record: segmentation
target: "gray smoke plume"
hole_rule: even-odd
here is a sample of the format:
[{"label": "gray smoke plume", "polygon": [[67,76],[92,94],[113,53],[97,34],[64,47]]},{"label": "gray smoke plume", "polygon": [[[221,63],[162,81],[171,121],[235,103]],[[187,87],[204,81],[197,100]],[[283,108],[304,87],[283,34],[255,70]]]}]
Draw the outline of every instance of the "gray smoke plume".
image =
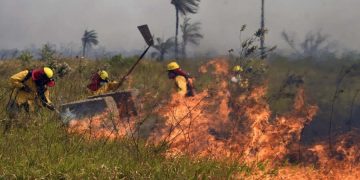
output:
[{"label": "gray smoke plume", "polygon": [[[80,39],[84,29],[94,29],[98,32],[100,45],[112,51],[119,50],[125,50],[142,49],[145,45],[136,27],[142,24],[148,24],[155,36],[165,38],[173,36],[175,31],[175,11],[169,0],[107,0],[103,1],[91,0],[0,0],[0,49],[22,48],[29,47],[33,44],[39,47],[44,43],[62,44],[75,43],[79,48],[81,44]],[[266,0],[266,27],[270,30],[265,43],[272,45],[278,45],[280,49],[288,47],[281,38],[281,31],[295,32],[300,37],[304,37],[307,32],[321,30],[339,42],[339,46],[343,48],[359,49],[360,29],[360,24],[356,23],[360,17],[360,13],[357,9],[360,5],[360,0]],[[198,14],[192,16],[193,20],[202,22],[202,31],[205,37],[199,47],[189,47],[190,50],[201,52],[214,51],[224,54],[230,49],[239,47],[239,32],[242,24],[248,24],[248,31],[242,35],[245,37],[256,31],[260,24],[260,0],[202,0]]]}]

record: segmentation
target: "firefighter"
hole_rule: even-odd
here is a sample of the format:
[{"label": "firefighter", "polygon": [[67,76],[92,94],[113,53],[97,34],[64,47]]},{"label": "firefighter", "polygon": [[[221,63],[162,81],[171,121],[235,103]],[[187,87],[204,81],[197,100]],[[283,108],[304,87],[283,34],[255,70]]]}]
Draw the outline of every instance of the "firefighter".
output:
[{"label": "firefighter", "polygon": [[177,92],[182,95],[186,97],[189,97],[194,96],[193,86],[193,82],[192,79],[189,74],[183,71],[180,67],[177,62],[173,61],[167,65],[168,74],[168,78],[170,79],[174,79],[175,80],[175,84],[177,88]]},{"label": "firefighter", "polygon": [[235,65],[237,66],[234,66],[232,70],[233,74],[233,76],[231,78],[231,82],[236,83],[242,82],[241,81],[241,74],[243,71],[242,67],[239,65]]},{"label": "firefighter", "polygon": [[35,112],[35,106],[41,107],[45,107],[54,112],[55,108],[49,98],[50,93],[47,88],[55,86],[55,82],[53,78],[54,74],[53,69],[47,67],[36,69],[30,70],[25,70],[18,73],[10,77],[10,82],[12,87],[14,88],[12,92],[10,100],[8,106],[9,111],[10,109],[10,114],[13,115],[19,110],[23,109],[27,112]]},{"label": "firefighter", "polygon": [[113,91],[119,88],[119,83],[116,81],[110,81],[109,78],[109,73],[104,70],[99,70],[98,72],[93,74],[91,80],[90,84],[87,87],[93,95],[100,95],[108,92]]},{"label": "firefighter", "polygon": [[239,84],[241,88],[247,88],[249,84],[248,79],[243,77],[242,76],[243,71],[244,71],[242,67],[239,65],[235,65],[237,66],[234,66],[232,70],[233,74],[231,78],[231,82],[237,84]]},{"label": "firefighter", "polygon": [[55,86],[55,82],[53,78],[54,73],[53,70],[47,67],[42,68],[22,71],[10,77],[10,83],[13,88],[12,93],[11,91],[10,99],[7,105],[6,109],[10,118],[5,122],[4,134],[10,129],[14,121],[18,121],[18,118],[21,111],[25,111],[27,115],[27,119],[31,118],[30,117],[30,112],[34,112],[36,107],[45,107],[52,111],[56,110],[49,98],[49,93],[48,88]]}]

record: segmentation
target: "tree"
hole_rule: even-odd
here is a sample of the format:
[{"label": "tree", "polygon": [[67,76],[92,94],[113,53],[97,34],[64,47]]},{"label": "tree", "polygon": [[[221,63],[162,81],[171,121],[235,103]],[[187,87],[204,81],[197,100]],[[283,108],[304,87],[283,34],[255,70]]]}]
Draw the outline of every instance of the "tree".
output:
[{"label": "tree", "polygon": [[282,37],[289,46],[295,51],[295,55],[304,58],[313,58],[328,59],[326,58],[333,56],[335,53],[335,49],[334,51],[336,44],[334,43],[329,41],[329,36],[320,32],[321,31],[315,32],[317,33],[309,32],[307,33],[304,40],[302,42],[296,43],[294,34],[290,34],[284,31],[282,33]]},{"label": "tree", "polygon": [[179,15],[181,12],[181,15],[194,14],[197,12],[200,1],[201,0],[171,0],[171,4],[173,4],[175,8],[176,12],[176,22],[175,41],[175,58],[178,58],[178,38],[179,20]]},{"label": "tree", "polygon": [[[240,56],[238,59],[240,60],[244,60],[254,58],[263,57],[267,57],[268,54],[274,51],[277,47],[275,46],[269,47],[265,47],[262,49],[257,45],[255,45],[255,43],[261,41],[261,38],[268,32],[266,29],[262,29],[260,28],[250,37],[245,40],[241,43]],[[245,29],[244,27],[244,29],[243,32]]]},{"label": "tree", "polygon": [[180,25],[182,33],[183,33],[182,38],[183,39],[182,46],[182,54],[183,58],[186,58],[186,47],[188,43],[195,45],[199,45],[200,43],[200,39],[204,38],[203,37],[203,35],[199,32],[201,28],[200,25],[202,24],[199,22],[191,23],[190,20],[192,19],[185,17],[182,25]]},{"label": "tree", "polygon": [[[261,0],[261,25],[260,29],[263,31],[265,31],[265,4],[264,0]],[[261,55],[261,59],[265,59],[266,58],[265,51],[265,34],[263,34],[260,38],[260,45]]]},{"label": "tree", "polygon": [[27,51],[22,51],[18,58],[21,62],[22,65],[25,66],[29,64],[31,59],[34,57],[32,56],[31,52]]},{"label": "tree", "polygon": [[247,26],[246,24],[243,24],[240,29],[239,39],[240,43],[240,52],[242,49],[242,33],[246,30]]},{"label": "tree", "polygon": [[97,33],[96,34],[95,30],[89,30],[91,31],[86,30],[85,31],[81,40],[82,40],[82,47],[83,49],[82,56],[85,57],[85,53],[86,49],[90,48],[94,45],[97,45],[99,43]]},{"label": "tree", "polygon": [[43,46],[40,52],[40,60],[43,61],[53,61],[55,59],[55,55],[56,53],[55,48],[51,47],[51,45],[50,44],[47,44],[43,45]]},{"label": "tree", "polygon": [[154,46],[153,47],[158,51],[151,54],[152,57],[156,57],[157,55],[157,59],[160,61],[163,61],[166,54],[173,48],[175,43],[174,42],[174,38],[168,38],[165,42],[164,40],[160,38],[156,38],[156,41]]}]

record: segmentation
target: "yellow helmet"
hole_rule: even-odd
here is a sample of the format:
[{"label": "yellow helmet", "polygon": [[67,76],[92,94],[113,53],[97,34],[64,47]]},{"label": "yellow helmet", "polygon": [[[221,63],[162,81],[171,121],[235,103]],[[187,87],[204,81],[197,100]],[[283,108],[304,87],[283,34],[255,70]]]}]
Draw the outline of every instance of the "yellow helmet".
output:
[{"label": "yellow helmet", "polygon": [[44,72],[48,78],[52,78],[54,74],[53,70],[52,69],[48,67],[45,67],[43,68]]},{"label": "yellow helmet", "polygon": [[103,70],[101,71],[99,71],[98,74],[102,80],[104,80],[108,79],[109,76],[107,72]]},{"label": "yellow helmet", "polygon": [[233,67],[233,71],[236,72],[242,72],[243,70],[241,66],[239,65],[237,65]]},{"label": "yellow helmet", "polygon": [[172,62],[167,65],[167,68],[170,72],[170,70],[174,70],[179,68],[181,67],[177,64],[179,63],[176,63],[175,61],[173,62]]}]

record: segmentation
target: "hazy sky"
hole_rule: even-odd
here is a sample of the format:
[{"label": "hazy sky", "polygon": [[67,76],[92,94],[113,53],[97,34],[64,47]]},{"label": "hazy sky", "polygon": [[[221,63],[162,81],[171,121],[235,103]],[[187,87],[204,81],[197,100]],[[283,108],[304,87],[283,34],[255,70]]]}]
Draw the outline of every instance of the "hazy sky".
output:
[{"label": "hazy sky", "polygon": [[[65,44],[73,42],[80,46],[80,39],[84,29],[95,29],[99,35],[100,44],[110,50],[126,49],[127,50],[143,48],[145,44],[136,27],[142,24],[148,24],[153,34],[158,37],[169,37],[174,35],[175,27],[175,14],[174,9],[169,0],[0,0],[0,48],[23,48],[34,44],[38,46],[47,42],[58,44]],[[287,48],[279,34],[284,30],[295,33],[299,39],[303,39],[305,32],[319,30],[330,35],[332,39],[337,41],[340,48],[360,49],[360,10],[360,0],[266,0],[266,27],[270,30],[266,44],[277,45],[281,48]],[[202,0],[198,14],[192,16],[194,20],[202,22],[202,31],[205,37],[200,46],[193,49],[200,51],[216,50],[221,53],[231,48],[239,47],[239,29],[242,24],[248,24],[248,33],[252,33],[259,27],[260,17],[260,0]]]}]

